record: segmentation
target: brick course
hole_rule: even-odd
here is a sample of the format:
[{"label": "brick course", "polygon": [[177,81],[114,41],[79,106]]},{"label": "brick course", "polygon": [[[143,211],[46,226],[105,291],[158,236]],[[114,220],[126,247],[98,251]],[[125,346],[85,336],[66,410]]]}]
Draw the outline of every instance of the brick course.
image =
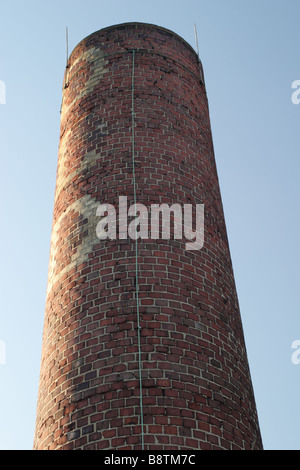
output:
[{"label": "brick course", "polygon": [[214,154],[207,98],[197,55],[185,41],[174,33],[157,26],[135,23],[114,26],[97,32],[82,40],[71,54],[64,79],[60,137],[49,268],[34,449],[61,450],[141,449],[141,445],[135,268],[135,242],[131,238],[100,241],[96,235],[96,208],[105,202],[118,206],[118,196],[128,196],[128,204],[133,204],[132,116],[131,107],[133,48],[135,52],[135,158],[137,201],[149,207],[153,204],[205,204],[205,241],[201,251],[185,251],[186,240],[138,240],[138,257],[145,448],[151,450],[212,449],[258,449],[262,447],[227,237]]}]

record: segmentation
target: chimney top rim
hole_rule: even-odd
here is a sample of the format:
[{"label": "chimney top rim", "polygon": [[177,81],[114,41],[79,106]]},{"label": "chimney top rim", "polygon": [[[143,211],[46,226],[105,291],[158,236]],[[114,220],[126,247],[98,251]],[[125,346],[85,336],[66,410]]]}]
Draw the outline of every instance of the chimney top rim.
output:
[{"label": "chimney top rim", "polygon": [[82,39],[73,49],[69,56],[69,60],[73,54],[80,45],[94,36],[104,33],[110,30],[115,30],[124,28],[137,27],[146,27],[146,28],[159,30],[168,34],[174,37],[183,43],[198,59],[198,55],[196,51],[183,37],[171,30],[167,28],[154,24],[150,23],[138,22],[123,22],[125,23],[120,23],[108,26],[95,31]]}]

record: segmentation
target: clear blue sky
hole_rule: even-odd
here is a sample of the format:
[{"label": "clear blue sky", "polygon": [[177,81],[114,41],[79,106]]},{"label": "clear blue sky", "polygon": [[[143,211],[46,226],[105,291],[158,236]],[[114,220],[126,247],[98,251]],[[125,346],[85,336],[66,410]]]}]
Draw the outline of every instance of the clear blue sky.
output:
[{"label": "clear blue sky", "polygon": [[300,80],[299,29],[300,0],[189,0],[115,1],[17,0],[11,2],[0,0],[0,79],[6,83],[6,104],[0,104],[1,209],[0,340],[6,345],[6,364],[0,364],[0,449],[31,449],[33,440],[40,361],[58,146],[62,83],[65,64],[65,27],[69,28],[69,48],[70,52],[81,39],[99,29],[118,23],[135,21],[153,23],[173,30],[195,47],[193,24],[197,24],[200,55],[204,67],[217,165],[249,359],[265,449],[300,450],[300,366],[292,363],[292,342],[300,339],[299,275],[300,271],[299,238],[300,232],[299,209],[299,142],[300,105],[291,103],[292,81]]}]

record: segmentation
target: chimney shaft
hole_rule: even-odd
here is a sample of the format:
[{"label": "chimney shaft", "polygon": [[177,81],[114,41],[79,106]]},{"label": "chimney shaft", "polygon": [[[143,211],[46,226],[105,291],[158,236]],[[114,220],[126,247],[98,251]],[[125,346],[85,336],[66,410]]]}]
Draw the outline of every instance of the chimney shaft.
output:
[{"label": "chimney shaft", "polygon": [[[34,449],[53,450],[140,450],[168,450],[261,449],[262,445],[226,231],[213,147],[208,105],[201,64],[195,51],[181,37],[161,27],[139,23],[129,23],[100,30],[81,41],[70,55],[64,78],[60,138],[41,364]],[[98,207],[106,204],[124,218],[135,201],[144,206],[150,219],[153,206],[188,205],[193,208],[195,231],[195,210],[197,205],[204,205],[204,245],[198,249],[187,250],[185,238],[141,238],[137,240],[116,228],[115,238],[100,239],[96,232],[100,220]],[[176,225],[178,215],[170,213],[170,220]],[[119,207],[120,196],[127,206]]]}]

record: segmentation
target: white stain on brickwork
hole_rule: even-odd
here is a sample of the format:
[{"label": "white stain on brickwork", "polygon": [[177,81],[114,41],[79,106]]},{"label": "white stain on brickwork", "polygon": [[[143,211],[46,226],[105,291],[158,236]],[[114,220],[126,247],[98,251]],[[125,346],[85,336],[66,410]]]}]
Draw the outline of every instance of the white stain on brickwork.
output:
[{"label": "white stain on brickwork", "polygon": [[[70,205],[66,211],[57,219],[53,225],[51,240],[48,277],[47,296],[55,285],[59,285],[61,277],[73,268],[78,266],[87,261],[94,245],[98,242],[96,235],[95,228],[97,224],[96,209],[98,204],[90,195],[86,195],[81,198]],[[72,216],[76,219],[70,223]],[[86,219],[87,223],[80,225]]]},{"label": "white stain on brickwork", "polygon": [[[97,148],[89,151],[85,154],[83,159],[81,159],[75,155],[70,155],[70,148],[72,148],[69,143],[72,136],[71,128],[61,137],[60,143],[57,170],[57,177],[56,181],[57,193],[69,185],[71,180],[76,176],[77,181],[80,182],[80,178],[83,178],[87,171],[96,164],[99,159],[99,153],[96,154]],[[95,131],[104,136],[107,134],[107,127],[106,123],[99,123],[95,125]]]},{"label": "white stain on brickwork", "polygon": [[[94,89],[99,83],[106,70],[105,66],[109,62],[104,57],[99,59],[99,51],[95,46],[83,53],[70,64],[70,68],[67,69],[64,83],[67,85],[63,91],[63,99],[61,111],[61,131],[56,184],[56,199],[61,198],[61,192],[71,190],[71,181],[77,174],[77,181],[83,180],[88,169],[94,165],[99,157],[95,149],[86,153],[83,159],[70,154],[70,149],[75,147],[69,143],[77,139],[80,146],[80,136],[77,136],[74,126],[69,128],[69,120],[75,105],[80,102],[89,94],[94,95]],[[50,249],[47,295],[60,281],[64,275],[75,267],[87,261],[94,245],[98,242],[95,229],[97,223],[96,216],[97,202],[88,194],[69,205],[53,224]],[[100,122],[94,128],[105,136],[106,123]],[[76,82],[76,90],[72,86],[73,77]],[[88,223],[82,224],[86,219]]]},{"label": "white stain on brickwork", "polygon": [[[70,68],[66,70],[65,82],[67,85],[63,93],[63,102],[61,116],[61,122],[63,122],[66,116],[69,117],[71,108],[79,101],[86,96],[94,91],[95,86],[98,85],[101,79],[108,69],[104,67],[110,62],[104,57],[99,57],[96,46],[84,52],[80,56],[71,63]],[[76,90],[72,89],[72,78],[76,79]],[[73,93],[73,100],[70,102],[68,98],[70,89]],[[83,64],[87,65],[78,67],[78,63]],[[78,79],[82,76],[82,80]]]}]

